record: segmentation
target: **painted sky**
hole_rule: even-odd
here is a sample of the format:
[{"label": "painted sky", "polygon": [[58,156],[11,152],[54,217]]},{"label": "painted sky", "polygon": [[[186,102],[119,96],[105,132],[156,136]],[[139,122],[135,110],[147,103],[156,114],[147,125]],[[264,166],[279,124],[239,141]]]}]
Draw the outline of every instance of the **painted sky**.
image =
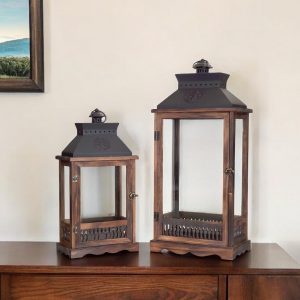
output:
[{"label": "painted sky", "polygon": [[5,41],[23,38],[29,38],[29,0],[0,0],[0,43]]}]

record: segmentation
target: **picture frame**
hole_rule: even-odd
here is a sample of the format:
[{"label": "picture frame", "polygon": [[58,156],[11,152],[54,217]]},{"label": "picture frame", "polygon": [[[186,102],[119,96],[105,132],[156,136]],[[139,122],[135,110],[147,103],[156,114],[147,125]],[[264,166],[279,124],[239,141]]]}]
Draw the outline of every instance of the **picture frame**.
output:
[{"label": "picture frame", "polygon": [[23,78],[0,78],[0,92],[44,92],[44,52],[43,29],[43,0],[29,0],[29,36],[30,58],[30,73],[29,77]]}]

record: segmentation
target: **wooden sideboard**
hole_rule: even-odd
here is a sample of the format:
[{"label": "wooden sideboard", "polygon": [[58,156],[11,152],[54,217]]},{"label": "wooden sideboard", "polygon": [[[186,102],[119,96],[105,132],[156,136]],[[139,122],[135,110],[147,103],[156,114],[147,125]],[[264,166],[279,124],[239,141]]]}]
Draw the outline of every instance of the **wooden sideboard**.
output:
[{"label": "wooden sideboard", "polygon": [[90,256],[80,259],[71,260],[56,251],[56,244],[45,242],[0,242],[1,299],[140,299],[144,300],[149,299],[220,299],[241,300],[245,299],[288,300],[300,300],[300,266],[292,259],[276,244],[252,244],[252,250],[233,261],[223,261],[216,257],[201,258],[190,255],[181,256],[173,254],[149,253],[149,244],[140,244],[140,253],[129,253],[107,254],[100,256]]}]

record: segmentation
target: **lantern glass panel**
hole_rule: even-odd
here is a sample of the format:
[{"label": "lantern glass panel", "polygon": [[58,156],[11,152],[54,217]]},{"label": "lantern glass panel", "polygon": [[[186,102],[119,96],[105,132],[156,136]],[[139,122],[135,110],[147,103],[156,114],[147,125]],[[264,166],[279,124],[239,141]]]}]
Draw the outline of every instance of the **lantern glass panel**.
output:
[{"label": "lantern glass panel", "polygon": [[[116,182],[115,177],[115,166],[108,166],[106,167],[87,167],[81,168],[81,219],[83,223],[88,218],[90,222],[94,217],[96,222],[99,217],[117,217],[115,203],[116,193],[115,186]],[[121,178],[122,186],[120,190],[121,214],[122,217],[126,217],[126,210],[124,206],[127,202],[122,200],[122,195],[125,195],[124,191],[125,179],[125,170],[122,169],[126,167],[120,167],[121,174]]]},{"label": "lantern glass panel", "polygon": [[235,172],[234,195],[234,214],[237,215],[241,215],[242,193],[242,158],[243,152],[242,154],[243,138],[243,120],[241,119],[236,119],[235,122]]},{"label": "lantern glass panel", "polygon": [[223,140],[224,124],[223,120],[180,120],[180,166],[179,189],[179,211],[216,213],[221,214],[223,202]]},{"label": "lantern glass panel", "polygon": [[172,163],[173,153],[172,154],[173,148],[173,139],[174,141],[173,134],[173,120],[165,119],[163,122],[164,141],[163,146],[164,159],[163,160],[163,213],[167,213],[173,211],[172,193],[173,189],[172,185],[173,175],[172,171],[173,169]]},{"label": "lantern glass panel", "polygon": [[65,195],[64,199],[65,215],[65,219],[69,220],[70,218],[70,200],[69,202],[70,196],[70,169],[68,166],[64,166],[64,195]]},{"label": "lantern glass panel", "polygon": [[[179,149],[179,198],[179,211],[214,213],[222,214],[223,210],[223,147],[224,121],[220,119],[216,120],[203,120],[180,120]],[[163,184],[163,213],[168,213],[175,210],[174,197],[174,189],[176,189],[174,181],[175,173],[173,161],[176,155],[174,152],[174,119],[163,119]]]}]

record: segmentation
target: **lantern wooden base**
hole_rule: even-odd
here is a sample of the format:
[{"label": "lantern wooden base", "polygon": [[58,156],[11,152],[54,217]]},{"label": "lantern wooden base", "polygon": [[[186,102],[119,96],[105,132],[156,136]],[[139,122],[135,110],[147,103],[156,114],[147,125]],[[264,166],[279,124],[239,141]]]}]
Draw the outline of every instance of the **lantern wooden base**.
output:
[{"label": "lantern wooden base", "polygon": [[158,240],[152,240],[150,243],[151,252],[161,252],[165,250],[172,252],[176,254],[184,255],[185,254],[190,253],[197,256],[202,257],[213,255],[217,255],[224,260],[234,260],[238,256],[246,252],[251,250],[250,240],[245,241],[235,246],[231,247],[224,247],[220,246],[220,247],[208,245],[187,244],[181,242]]},{"label": "lantern wooden base", "polygon": [[139,250],[139,243],[129,242],[128,243],[112,244],[82,248],[71,249],[64,246],[59,243],[57,243],[57,250],[66,255],[71,259],[76,258],[81,258],[86,255],[88,254],[97,255],[101,255],[107,253],[115,253],[123,251],[136,252],[140,251]]}]

